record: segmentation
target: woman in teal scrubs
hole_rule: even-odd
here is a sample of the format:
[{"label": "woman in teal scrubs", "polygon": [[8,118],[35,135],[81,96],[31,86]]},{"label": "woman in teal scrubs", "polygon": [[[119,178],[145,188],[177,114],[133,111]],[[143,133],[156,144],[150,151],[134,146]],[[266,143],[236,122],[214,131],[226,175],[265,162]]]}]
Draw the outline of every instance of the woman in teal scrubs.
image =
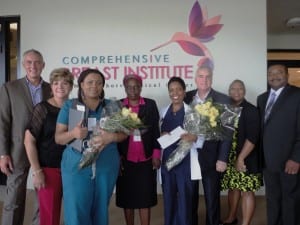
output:
[{"label": "woman in teal scrubs", "polygon": [[[63,154],[61,166],[63,187],[64,215],[65,225],[108,225],[108,212],[109,202],[117,179],[119,168],[119,157],[116,143],[125,139],[126,135],[122,133],[113,133],[102,131],[100,136],[97,136],[97,149],[100,153],[98,158],[94,164],[81,169],[78,168],[79,162],[85,149],[72,147],[72,142],[77,139],[88,139],[91,133],[92,128],[101,117],[103,108],[110,102],[104,98],[104,88],[105,81],[104,76],[100,71],[93,69],[89,69],[82,72],[78,79],[78,98],[67,101],[63,106],[59,114],[57,122],[55,138],[57,143],[62,144],[68,144]],[[72,129],[68,131],[69,116],[69,112],[71,108],[78,110],[85,110],[83,121],[79,121],[77,125]]]}]

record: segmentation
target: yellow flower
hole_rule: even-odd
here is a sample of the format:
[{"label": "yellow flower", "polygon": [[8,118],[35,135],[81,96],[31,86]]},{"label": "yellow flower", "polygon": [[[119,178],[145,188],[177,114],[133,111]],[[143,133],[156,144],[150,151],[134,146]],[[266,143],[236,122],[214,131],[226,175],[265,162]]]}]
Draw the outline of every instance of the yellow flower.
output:
[{"label": "yellow flower", "polygon": [[216,121],[210,121],[211,128],[212,127],[216,127],[217,125]]},{"label": "yellow flower", "polygon": [[216,118],[219,114],[219,111],[214,107],[212,107],[211,110],[211,114],[215,116]]},{"label": "yellow flower", "polygon": [[138,117],[137,113],[133,112],[128,115],[132,118],[130,119],[132,119],[136,121]]},{"label": "yellow flower", "polygon": [[210,108],[212,105],[213,104],[209,101],[207,101],[204,105],[208,108]]},{"label": "yellow flower", "polygon": [[127,117],[129,116],[131,110],[125,107],[123,107],[121,112],[122,116]]},{"label": "yellow flower", "polygon": [[198,104],[195,106],[195,110],[200,114],[203,114],[201,112],[202,110],[201,105]]}]

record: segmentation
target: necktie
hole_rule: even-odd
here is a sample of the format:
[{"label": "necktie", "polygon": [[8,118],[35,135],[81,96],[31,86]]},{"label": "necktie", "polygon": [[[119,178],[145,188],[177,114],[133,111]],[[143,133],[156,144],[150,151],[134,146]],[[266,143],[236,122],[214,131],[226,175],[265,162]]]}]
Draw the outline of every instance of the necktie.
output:
[{"label": "necktie", "polygon": [[266,122],[271,112],[273,106],[275,102],[276,96],[275,92],[272,92],[268,103],[266,107],[264,121]]}]

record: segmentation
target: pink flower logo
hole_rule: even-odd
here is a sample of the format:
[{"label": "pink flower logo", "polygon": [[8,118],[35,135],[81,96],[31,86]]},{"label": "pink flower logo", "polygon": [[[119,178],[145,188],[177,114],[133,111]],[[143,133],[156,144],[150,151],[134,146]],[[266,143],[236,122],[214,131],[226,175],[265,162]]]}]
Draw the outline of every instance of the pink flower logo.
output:
[{"label": "pink flower logo", "polygon": [[200,7],[199,1],[196,1],[193,6],[190,13],[189,18],[189,34],[182,32],[176,32],[169,41],[154,48],[150,51],[154,51],[171,43],[175,42],[179,44],[183,51],[191,55],[200,56],[200,58],[198,62],[198,66],[202,65],[206,65],[213,69],[214,65],[212,56],[207,48],[203,43],[208,42],[213,40],[215,35],[219,32],[223,25],[219,23],[221,18],[221,15],[216,16],[208,19],[208,14],[206,9]]}]

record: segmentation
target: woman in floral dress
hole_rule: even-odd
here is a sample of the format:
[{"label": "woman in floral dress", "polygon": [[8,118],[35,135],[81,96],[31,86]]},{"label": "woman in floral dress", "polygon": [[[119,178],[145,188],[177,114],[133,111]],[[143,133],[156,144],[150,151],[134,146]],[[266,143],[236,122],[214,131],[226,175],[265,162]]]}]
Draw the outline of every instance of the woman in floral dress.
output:
[{"label": "woman in floral dress", "polygon": [[241,198],[242,216],[242,225],[249,225],[254,214],[255,204],[255,192],[262,186],[262,177],[257,147],[258,143],[260,126],[259,113],[255,106],[246,101],[245,96],[246,91],[243,81],[239,80],[234,80],[229,87],[229,92],[233,105],[242,107],[242,112],[240,118],[239,118],[237,127],[234,133],[232,148],[229,157],[229,163],[221,184],[223,190],[228,190],[228,204],[229,211],[227,217],[222,221],[223,225],[237,224],[237,212],[240,198]]}]

